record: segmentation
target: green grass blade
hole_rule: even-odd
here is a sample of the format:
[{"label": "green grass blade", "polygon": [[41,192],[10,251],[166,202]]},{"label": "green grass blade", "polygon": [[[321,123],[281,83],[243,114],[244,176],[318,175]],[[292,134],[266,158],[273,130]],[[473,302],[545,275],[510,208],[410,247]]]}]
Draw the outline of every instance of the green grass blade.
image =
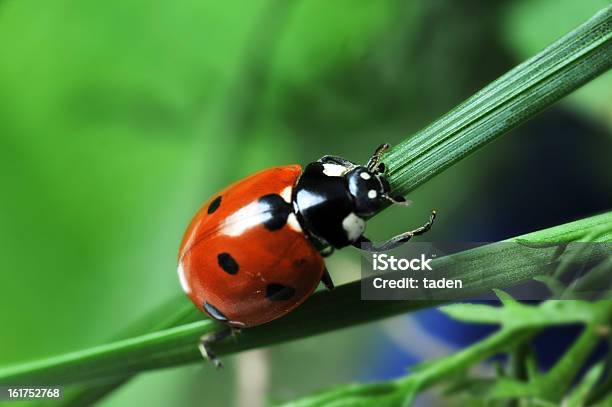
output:
[{"label": "green grass blade", "polygon": [[553,103],[612,67],[612,6],[608,6],[586,22],[541,52],[513,69],[493,82],[439,119],[393,148],[382,159],[388,170],[387,174],[393,190],[402,195],[406,194],[466,156],[540,112]]}]

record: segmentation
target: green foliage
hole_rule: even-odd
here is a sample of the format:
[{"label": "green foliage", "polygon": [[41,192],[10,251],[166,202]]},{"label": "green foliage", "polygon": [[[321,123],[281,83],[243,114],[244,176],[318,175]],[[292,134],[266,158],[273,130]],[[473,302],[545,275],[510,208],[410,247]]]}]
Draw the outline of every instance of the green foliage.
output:
[{"label": "green foliage", "polygon": [[[134,0],[99,3],[61,1],[45,4],[26,1],[0,3],[0,175],[6,199],[0,200],[0,238],[3,264],[0,324],[6,328],[0,338],[0,364],[97,345],[107,338],[111,344],[25,365],[51,378],[73,373],[80,362],[93,363],[83,372],[119,378],[71,388],[65,402],[80,405],[107,394],[144,366],[155,367],[200,358],[188,345],[179,356],[168,347],[192,329],[209,330],[209,322],[187,325],[202,318],[184,298],[162,302],[179,290],[174,272],[176,245],[188,217],[210,192],[261,166],[308,160],[324,153],[337,153],[356,159],[381,141],[397,142],[408,131],[416,129],[515,63],[495,41],[503,12],[502,2],[484,2],[475,8],[452,2],[301,2],[271,1],[204,3],[195,1],[155,3]],[[385,304],[373,309],[354,303],[359,286],[340,287],[337,296],[319,295],[288,321],[243,336],[239,343],[225,343],[224,353],[303,337],[432,305],[419,303]],[[460,204],[462,194],[477,202],[478,196],[464,184],[483,180],[482,167],[457,166],[444,180],[435,200],[425,194],[415,203],[428,209],[433,201],[452,207]],[[584,31],[587,53],[576,56],[583,68],[572,79],[565,75],[573,62],[535,84],[532,91],[565,77],[572,88],[601,68],[596,62],[610,42],[590,43]],[[163,375],[164,390],[142,385],[143,394],[169,397],[173,402],[208,385],[211,404],[229,381],[215,388],[213,376],[191,388],[183,376]],[[455,127],[441,150],[419,151],[421,163],[447,160],[445,144],[458,144],[453,163],[483,143],[484,138],[465,141],[465,133]],[[604,215],[552,233],[546,230],[530,239],[575,239],[588,235],[588,229],[610,222]],[[416,181],[403,186],[407,191],[445,168],[441,163],[433,169],[425,165],[415,168]],[[321,311],[333,300],[358,315],[338,312],[321,319]],[[126,330],[123,325],[163,302],[162,309]],[[558,34],[587,16],[568,12]],[[519,61],[549,44],[547,38],[534,48],[521,48]],[[507,101],[500,87],[489,89],[488,100]],[[309,384],[325,380],[323,374],[303,373]],[[501,263],[512,260],[493,249],[487,253]],[[535,113],[544,101],[529,90]],[[291,387],[299,392],[306,380],[292,380]],[[386,232],[399,225],[396,218],[389,218]],[[396,171],[400,183],[413,173]],[[161,353],[146,354],[148,346],[159,346]],[[507,113],[512,105],[504,102],[495,106]],[[499,276],[490,283],[500,287],[505,283]],[[129,349],[136,343],[147,344],[143,350]],[[335,352],[351,352],[344,343]],[[416,136],[403,147],[416,146]],[[605,157],[605,148],[591,154]],[[108,338],[117,329],[122,334]]]},{"label": "green foliage", "polygon": [[[347,385],[284,404],[285,407],[374,406],[409,406],[419,393],[436,385],[448,385],[452,396],[464,396],[469,405],[481,405],[494,406],[510,400],[516,400],[527,406],[551,406],[561,404],[569,406],[584,406],[605,370],[602,363],[596,364],[570,392],[571,384],[590,353],[601,338],[601,326],[610,329],[610,316],[612,312],[612,303],[608,301],[593,302],[579,301],[547,301],[537,306],[520,304],[503,291],[495,290],[502,303],[503,307],[469,304],[455,304],[442,307],[443,311],[455,319],[468,322],[499,325],[499,330],[483,340],[452,355],[433,361],[429,361],[412,368],[409,375],[392,381],[365,385]],[[549,372],[537,372],[532,356],[523,353],[520,363],[529,364],[527,377],[522,380],[498,370],[496,380],[466,377],[470,368],[476,364],[494,355],[515,350],[524,345],[540,331],[548,327],[579,323],[585,327],[581,335]]]}]

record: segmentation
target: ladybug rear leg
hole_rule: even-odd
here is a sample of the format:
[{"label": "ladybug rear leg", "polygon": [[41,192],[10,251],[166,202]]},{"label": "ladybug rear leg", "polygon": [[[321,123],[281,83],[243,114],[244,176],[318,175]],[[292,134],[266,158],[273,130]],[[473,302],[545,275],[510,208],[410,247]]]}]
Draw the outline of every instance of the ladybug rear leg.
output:
[{"label": "ladybug rear leg", "polygon": [[227,327],[220,331],[205,335],[200,338],[200,342],[198,347],[203,357],[208,360],[212,362],[217,369],[224,367],[221,362],[211,348],[212,344],[219,342],[228,337],[236,334],[240,332],[240,330],[235,328]]},{"label": "ladybug rear leg", "polygon": [[336,287],[335,286],[327,268],[325,268],[323,275],[321,279],[321,282],[325,285],[326,289],[331,291],[332,290]]},{"label": "ladybug rear leg", "polygon": [[391,250],[410,240],[414,236],[421,235],[430,230],[436,217],[436,210],[432,211],[429,219],[427,223],[420,227],[411,231],[405,232],[390,239],[379,246],[374,246],[370,239],[362,235],[359,239],[351,244],[355,247],[370,252],[379,252]]}]

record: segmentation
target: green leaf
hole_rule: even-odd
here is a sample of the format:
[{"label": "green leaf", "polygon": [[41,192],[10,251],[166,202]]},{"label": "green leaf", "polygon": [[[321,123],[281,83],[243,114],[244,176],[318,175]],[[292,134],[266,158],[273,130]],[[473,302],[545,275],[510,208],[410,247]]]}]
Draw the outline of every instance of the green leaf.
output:
[{"label": "green leaf", "polygon": [[473,398],[480,398],[488,401],[521,398],[530,393],[526,384],[510,378],[467,378],[457,384],[455,393],[465,393]]},{"label": "green leaf", "polygon": [[564,400],[564,404],[568,407],[581,407],[587,405],[587,400],[590,393],[595,386],[597,382],[604,372],[604,363],[600,362],[591,367],[581,381],[574,389],[568,397]]},{"label": "green leaf", "polygon": [[561,283],[558,279],[553,276],[548,275],[534,276],[534,280],[538,281],[546,285],[550,291],[553,297],[558,299],[562,298],[567,291],[569,291],[567,287]]},{"label": "green leaf", "polygon": [[[553,301],[545,302],[541,307],[536,309],[513,300],[508,295],[504,293],[503,307],[496,307],[480,304],[453,304],[439,308],[446,314],[458,320],[474,323],[491,324],[527,328],[538,328],[553,322],[557,324],[568,324],[582,322],[590,322],[593,318],[594,310],[599,306],[593,303],[574,301]],[[498,296],[501,291],[497,290]]]},{"label": "green leaf", "polygon": [[501,302],[504,306],[505,307],[509,307],[517,305],[517,302],[511,295],[500,289],[493,289],[493,290]]},{"label": "green leaf", "polygon": [[[468,379],[461,377],[460,373],[464,372],[476,363],[504,350],[517,346],[537,332],[528,325],[513,324],[511,327],[504,326],[497,332],[467,348],[446,357],[432,361],[428,361],[412,367],[409,375],[391,382],[384,382],[376,384],[382,387],[385,383],[397,385],[397,389],[404,392],[406,405],[410,404],[419,392],[439,383],[451,381],[454,385],[454,391],[461,389],[469,394],[479,394],[481,398],[489,400],[531,396],[534,392],[530,385],[513,379],[502,377],[496,380]],[[324,400],[329,403],[335,400],[340,406],[342,401],[352,398],[367,388],[364,384],[363,390],[358,386],[353,386],[349,388],[341,387],[341,393],[334,389],[318,395],[318,400]],[[530,312],[537,313],[541,307],[521,305],[520,313],[524,313],[523,307],[529,308]],[[287,406],[300,405],[301,400],[313,400],[312,396],[287,404]],[[510,301],[511,305],[502,307],[517,310],[517,305]],[[555,324],[555,320],[547,320],[543,326],[550,326]],[[483,306],[492,309],[500,309],[492,306]]]},{"label": "green leaf", "polygon": [[532,381],[540,377],[541,373],[538,366],[535,354],[534,352],[529,352],[527,355],[525,363],[526,367],[527,375],[528,380]]},{"label": "green leaf", "polygon": [[492,324],[500,324],[500,314],[506,312],[500,308],[495,308],[488,305],[480,304],[457,303],[440,307],[440,310],[449,316],[457,320],[471,323]]},{"label": "green leaf", "polygon": [[312,407],[341,405],[346,406],[382,406],[387,405],[392,406],[396,406],[403,395],[397,392],[402,389],[394,382],[385,382],[366,385],[354,384],[345,385],[336,387],[331,391],[318,393],[295,401],[282,404],[283,407]]}]

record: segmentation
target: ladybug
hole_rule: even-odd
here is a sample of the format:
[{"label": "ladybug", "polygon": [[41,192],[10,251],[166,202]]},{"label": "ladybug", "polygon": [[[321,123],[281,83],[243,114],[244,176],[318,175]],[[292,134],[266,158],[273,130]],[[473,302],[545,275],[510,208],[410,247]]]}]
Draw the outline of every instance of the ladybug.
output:
[{"label": "ladybug", "polygon": [[200,349],[205,357],[220,365],[209,345],[231,334],[233,330],[260,325],[285,315],[305,301],[321,282],[331,291],[334,285],[324,261],[333,251],[350,245],[369,251],[389,250],[430,229],[435,218],[434,210],[428,222],[419,228],[399,235],[376,247],[364,235],[366,220],[390,203],[408,205],[403,197],[392,196],[389,184],[384,176],[385,166],[380,161],[382,153],[390,147],[386,143],[378,148],[365,166],[355,164],[343,158],[329,155],[307,165],[303,170],[298,164],[269,168],[242,179],[214,195],[196,214],[186,231],[180,247],[178,259],[178,274],[182,288],[196,306],[215,320],[227,325],[228,329],[202,338]]}]

